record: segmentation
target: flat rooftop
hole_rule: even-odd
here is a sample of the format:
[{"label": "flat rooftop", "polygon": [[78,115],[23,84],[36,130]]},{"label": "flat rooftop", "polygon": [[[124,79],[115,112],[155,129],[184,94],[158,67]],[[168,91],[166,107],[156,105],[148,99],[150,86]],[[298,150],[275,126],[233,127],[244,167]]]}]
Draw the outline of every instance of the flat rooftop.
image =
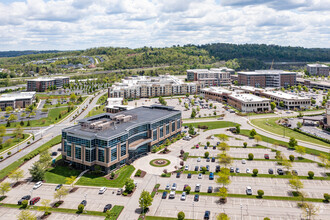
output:
[{"label": "flat rooftop", "polygon": [[58,79],[65,79],[70,77],[59,76],[58,77],[44,78],[39,78],[26,80],[29,81],[52,81]]},{"label": "flat rooftop", "polygon": [[281,74],[296,74],[295,72],[291,72],[280,70],[255,70],[255,71],[239,72],[238,73],[238,74],[249,75],[264,75]]},{"label": "flat rooftop", "polygon": [[285,93],[281,91],[266,91],[262,93],[265,94],[277,97],[283,99],[297,100],[298,99],[302,100],[306,99],[310,100],[310,98],[308,97],[300,97],[300,96],[287,93]]},{"label": "flat rooftop", "polygon": [[35,96],[36,92],[21,92],[19,93],[14,93],[2,94],[0,97],[0,102],[7,101],[13,101],[23,99],[31,99]]},{"label": "flat rooftop", "polygon": [[166,106],[152,105],[154,106],[146,106],[140,107],[125,111],[114,114],[108,113],[104,113],[94,116],[80,120],[78,125],[77,125],[63,129],[63,132],[67,132],[68,135],[76,136],[87,139],[92,139],[96,138],[105,140],[109,140],[127,133],[130,128],[160,120],[173,116],[181,112],[178,110],[174,110],[174,107]]},{"label": "flat rooftop", "polygon": [[221,87],[208,87],[210,88],[205,88],[201,90],[204,91],[216,93],[220,94],[227,93],[231,93],[233,92],[229,90]]},{"label": "flat rooftop", "polygon": [[329,67],[327,65],[321,64],[307,64],[307,66],[312,67]]},{"label": "flat rooftop", "polygon": [[259,102],[270,101],[269,99],[260,97],[252,94],[240,93],[241,94],[235,93],[232,94],[228,96],[236,99],[242,102]]}]

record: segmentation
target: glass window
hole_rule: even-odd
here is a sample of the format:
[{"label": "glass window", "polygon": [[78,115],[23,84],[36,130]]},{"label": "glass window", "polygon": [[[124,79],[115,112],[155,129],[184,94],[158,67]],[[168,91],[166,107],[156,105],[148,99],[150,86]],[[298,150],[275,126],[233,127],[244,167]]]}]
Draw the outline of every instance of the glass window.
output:
[{"label": "glass window", "polygon": [[163,129],[163,127],[161,127],[160,130],[160,138],[162,138],[164,134]]},{"label": "glass window", "polygon": [[172,132],[176,131],[175,130],[175,122],[172,122]]},{"label": "glass window", "polygon": [[121,157],[126,155],[126,144],[122,144],[124,145],[121,145]]},{"label": "glass window", "polygon": [[81,159],[81,147],[76,146],[75,149],[75,158],[77,159]]},{"label": "glass window", "polygon": [[169,133],[169,124],[167,124],[166,127],[166,135],[170,134]]},{"label": "glass window", "polygon": [[72,153],[71,145],[67,145],[67,156],[71,157],[72,156],[71,151]]},{"label": "glass window", "polygon": [[103,162],[104,162],[104,149],[98,149],[98,161]]},{"label": "glass window", "polygon": [[180,122],[181,122],[179,118],[177,121],[177,129],[179,129],[181,125]]},{"label": "glass window", "polygon": [[95,161],[96,159],[96,150],[94,147],[91,151],[91,161]]},{"label": "glass window", "polygon": [[86,148],[85,149],[85,160],[89,162],[91,162],[91,150]]},{"label": "glass window", "polygon": [[111,161],[113,161],[117,160],[117,147],[116,147],[112,149],[111,150]]},{"label": "glass window", "polygon": [[157,140],[157,130],[154,130],[153,133],[153,140]]}]

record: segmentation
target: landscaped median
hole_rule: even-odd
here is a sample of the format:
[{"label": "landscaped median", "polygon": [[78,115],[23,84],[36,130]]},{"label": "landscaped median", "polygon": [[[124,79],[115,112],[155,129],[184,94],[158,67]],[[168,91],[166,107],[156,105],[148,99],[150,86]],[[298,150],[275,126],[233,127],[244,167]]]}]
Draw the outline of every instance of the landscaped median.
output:
[{"label": "landscaped median", "polygon": [[158,167],[163,167],[168,166],[171,162],[169,160],[161,158],[157,159],[155,159],[150,161],[149,163],[151,166]]},{"label": "landscaped median", "polygon": [[14,134],[7,134],[4,136],[12,136],[11,141],[10,141],[6,143],[6,140],[2,145],[2,149],[1,147],[0,152],[1,154],[9,152],[10,150],[14,148],[18,145],[23,144],[21,143],[25,142],[33,136],[30,134],[23,134],[23,138],[16,138],[13,136],[12,135]]},{"label": "landscaped median", "polygon": [[[106,213],[102,212],[94,211],[90,211],[84,210],[84,212],[80,213],[78,213],[77,209],[56,208],[49,208],[48,211],[51,212],[58,212],[70,214],[88,215],[93,216],[102,216],[106,217],[107,215]],[[116,205],[110,210],[110,215],[109,213],[110,218],[105,218],[108,220],[115,220],[117,219],[124,208],[124,206],[120,206]],[[21,209],[21,205],[13,204],[0,203],[0,207],[14,208]],[[40,206],[29,206],[25,209],[32,210],[39,210],[40,208]]]},{"label": "landscaped median", "polygon": [[[298,201],[301,201],[301,198],[297,197],[293,197],[277,196],[262,196],[262,198],[261,198],[257,195],[236,194],[228,194],[228,197],[241,198],[257,199],[276,200]],[[219,197],[219,194],[217,193],[198,192],[196,192],[190,191],[192,192],[188,193],[192,195],[198,194],[204,196],[212,196]],[[315,202],[324,202],[324,199],[314,198],[304,198],[304,201]],[[158,190],[159,193],[161,193],[165,191],[169,193],[171,191],[169,190]],[[176,194],[181,194],[184,192],[182,191],[175,191]]]},{"label": "landscaped median", "polygon": [[221,128],[234,127],[239,124],[229,121],[212,121],[210,122],[199,122],[189,123],[187,122],[183,124],[183,126],[187,126],[191,125],[196,128],[200,128],[204,127],[207,128],[203,130],[206,130],[217,129]]}]

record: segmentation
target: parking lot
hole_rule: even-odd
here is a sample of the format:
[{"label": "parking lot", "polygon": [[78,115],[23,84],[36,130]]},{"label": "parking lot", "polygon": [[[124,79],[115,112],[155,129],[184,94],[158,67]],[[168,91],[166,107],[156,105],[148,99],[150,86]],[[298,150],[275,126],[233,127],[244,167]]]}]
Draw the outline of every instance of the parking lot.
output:
[{"label": "parking lot", "polygon": [[[297,208],[297,202],[285,201],[265,200],[236,198],[228,198],[227,204],[219,204],[219,197],[207,196],[200,196],[199,201],[194,203],[193,199],[193,195],[188,195],[185,201],[180,200],[180,195],[176,195],[175,199],[162,199],[160,193],[154,197],[153,204],[150,209],[149,215],[156,216],[161,216],[176,217],[178,212],[183,211],[187,219],[203,219],[205,210],[209,210],[211,213],[211,219],[216,219],[216,215],[222,212],[228,213],[231,219],[242,219],[241,214],[244,219],[249,219],[253,220],[258,219],[262,220],[265,217],[269,217],[272,219],[282,220],[293,219],[300,219],[301,215],[301,209]],[[316,205],[320,208],[318,219],[326,219],[330,214],[330,210],[322,203]]]},{"label": "parking lot", "polygon": [[[125,205],[129,201],[130,197],[125,197],[120,195],[116,195],[117,189],[113,189],[109,188],[104,194],[98,194],[100,187],[79,187],[77,191],[69,194],[63,199],[64,203],[59,207],[62,208],[77,209],[80,202],[86,198],[87,202],[85,209],[93,211],[103,211],[104,206],[109,203],[113,205]],[[31,190],[34,184],[35,183],[31,183],[25,184],[19,186],[7,193],[7,198],[2,201],[6,203],[17,204],[18,200],[22,197],[26,195],[31,195]],[[56,202],[53,197],[55,190],[56,184],[43,184],[41,187],[35,190],[32,190],[32,197],[39,197],[42,199],[49,199],[53,202]],[[35,205],[40,205],[40,200],[39,202]]]}]

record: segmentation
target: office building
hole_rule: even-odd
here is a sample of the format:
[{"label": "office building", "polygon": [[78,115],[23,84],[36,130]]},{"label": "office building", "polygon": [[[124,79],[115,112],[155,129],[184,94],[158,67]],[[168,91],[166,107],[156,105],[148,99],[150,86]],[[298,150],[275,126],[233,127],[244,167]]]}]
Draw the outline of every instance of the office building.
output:
[{"label": "office building", "polygon": [[322,64],[307,64],[307,72],[312,76],[329,76],[329,66]]},{"label": "office building", "polygon": [[29,106],[34,103],[36,92],[20,92],[18,93],[14,93],[2,94],[0,97],[0,107],[2,111],[5,111],[6,107],[10,106],[11,107],[14,109],[19,108],[25,108]]},{"label": "office building", "polygon": [[133,109],[134,107],[127,105],[123,105],[123,98],[108,98],[107,101],[106,111],[108,113],[117,113],[119,112]]},{"label": "office building", "polygon": [[108,173],[126,163],[131,162],[135,159],[150,152],[152,148],[164,143],[168,139],[176,137],[181,131],[182,122],[181,117],[181,111],[176,110],[172,107],[154,105],[147,107],[140,107],[115,114],[105,113],[80,120],[78,124],[71,127],[66,128],[62,130],[62,151],[63,159],[71,164],[75,167],[83,169],[89,169],[93,170],[95,165],[99,165],[104,172]]},{"label": "office building", "polygon": [[51,87],[56,86],[56,88],[61,88],[64,86],[69,84],[69,77],[55,77],[53,78],[39,78],[35,79],[27,80],[27,91],[30,91],[43,92],[50,88]]},{"label": "office building", "polygon": [[324,124],[324,128],[328,130],[330,130],[330,100],[328,100],[326,104],[326,113],[324,121],[325,122]]},{"label": "office building", "polygon": [[169,75],[162,75],[157,77],[141,76],[134,76],[128,77],[124,79],[119,83],[115,83],[112,87],[108,88],[108,98],[123,98],[127,99],[134,98],[147,98],[161,96],[184,95],[188,93],[191,94],[196,94],[199,90],[198,86],[194,83],[185,83],[176,77]]},{"label": "office building", "polygon": [[[286,109],[306,109],[310,108],[311,104],[311,99],[308,97],[302,97],[297,95],[281,92],[283,91],[264,91],[262,92],[262,96],[263,96],[270,99],[277,104],[277,105]],[[283,106],[281,106],[281,103],[283,103]]]},{"label": "office building", "polygon": [[231,69],[224,67],[220,67],[222,68],[211,68],[210,70],[206,69],[193,69],[187,70],[187,81],[193,81],[198,82],[201,86],[203,88],[211,86],[223,86],[230,85],[231,83],[231,74],[233,74],[236,72],[232,69]]},{"label": "office building", "polygon": [[238,72],[238,85],[249,86],[265,88],[268,87],[285,87],[292,86],[296,84],[296,73],[292,72],[288,72],[280,70],[257,70],[253,72]]}]

